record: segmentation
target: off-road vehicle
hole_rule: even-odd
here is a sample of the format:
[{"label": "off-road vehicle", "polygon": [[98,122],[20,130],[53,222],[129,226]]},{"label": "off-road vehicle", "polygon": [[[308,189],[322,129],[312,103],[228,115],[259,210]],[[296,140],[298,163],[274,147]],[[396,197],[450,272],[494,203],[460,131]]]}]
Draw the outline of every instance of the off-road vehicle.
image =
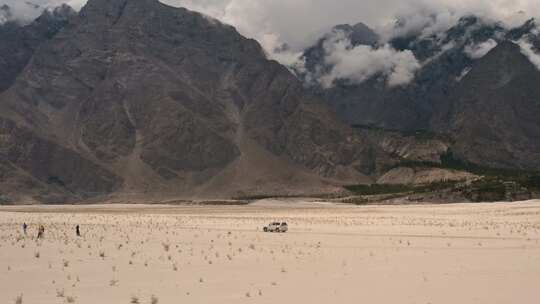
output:
[{"label": "off-road vehicle", "polygon": [[264,232],[273,232],[284,233],[288,231],[288,227],[287,223],[283,222],[282,223],[278,222],[274,222],[263,228]]}]

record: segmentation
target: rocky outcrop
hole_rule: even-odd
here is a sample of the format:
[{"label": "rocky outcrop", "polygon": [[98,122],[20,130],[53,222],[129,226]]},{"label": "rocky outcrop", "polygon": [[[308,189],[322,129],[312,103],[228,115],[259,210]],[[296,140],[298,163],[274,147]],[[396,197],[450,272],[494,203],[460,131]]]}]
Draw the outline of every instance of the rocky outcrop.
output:
[{"label": "rocky outcrop", "polygon": [[20,197],[31,193],[38,199],[42,199],[46,201],[48,196],[52,195],[56,197],[56,202],[60,202],[57,198],[71,199],[75,198],[80,199],[105,195],[119,188],[122,182],[121,178],[85,159],[75,152],[38,136],[29,130],[19,126],[7,119],[0,118],[0,163],[2,173],[0,177],[0,191],[16,197]]}]

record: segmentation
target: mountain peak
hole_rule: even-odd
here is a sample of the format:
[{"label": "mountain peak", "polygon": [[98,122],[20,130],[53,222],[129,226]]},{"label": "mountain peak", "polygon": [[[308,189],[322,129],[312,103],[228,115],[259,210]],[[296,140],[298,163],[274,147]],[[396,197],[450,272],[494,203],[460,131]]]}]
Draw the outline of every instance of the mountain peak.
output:
[{"label": "mountain peak", "polygon": [[45,10],[36,20],[36,22],[47,22],[51,20],[62,21],[66,21],[77,14],[77,12],[70,6],[66,4],[63,4],[59,6],[54,8]]},{"label": "mountain peak", "polygon": [[351,41],[352,45],[374,45],[378,42],[379,38],[378,34],[377,34],[369,27],[361,22],[354,25],[346,24],[341,24],[333,27],[332,32],[340,31],[344,33]]},{"label": "mountain peak", "polygon": [[84,17],[88,17],[94,14],[104,14],[109,17],[118,18],[121,14],[125,7],[129,1],[127,0],[89,0],[85,6],[81,10],[80,16]]},{"label": "mountain peak", "polygon": [[147,7],[149,5],[155,5],[161,3],[157,0],[89,0],[83,9],[84,10],[95,10],[108,12],[113,13],[117,13],[130,4],[130,6]]},{"label": "mountain peak", "polygon": [[527,20],[524,24],[520,26],[510,30],[506,35],[507,39],[514,40],[518,40],[532,33],[537,27],[536,21],[534,18],[530,18],[532,19]]},{"label": "mountain peak", "polygon": [[[7,121],[16,120],[34,137],[13,136],[23,143],[8,142],[5,146],[21,148],[28,157],[14,160],[15,164],[39,180],[66,186],[60,190],[50,187],[46,190],[55,193],[111,193],[119,188],[126,193],[157,194],[174,197],[216,196],[220,198],[237,196],[239,190],[246,194],[279,193],[305,193],[323,187],[334,188],[330,181],[338,180],[348,183],[369,180],[366,176],[375,170],[375,163],[349,127],[342,123],[309,93],[287,68],[274,61],[268,60],[257,42],[242,36],[232,27],[214,22],[199,13],[164,5],[156,0],[90,0],[78,17],[54,37],[31,54],[32,58],[0,97],[0,109],[8,109],[14,113],[12,118],[0,113]],[[56,154],[41,155],[38,163],[28,150],[34,149],[39,137],[50,141],[48,149]],[[74,179],[72,175],[80,170],[104,183],[93,188],[83,179]],[[66,155],[84,159],[63,166]],[[111,179],[99,169],[88,168],[91,163],[117,177]],[[5,127],[0,124],[0,134],[14,133]],[[70,147],[69,151],[54,150],[56,146]],[[50,168],[39,164],[51,164]]]},{"label": "mountain peak", "polygon": [[126,11],[128,7],[133,9],[135,8],[146,9],[146,10],[154,8],[161,3],[157,0],[89,0],[86,5],[82,8],[81,13],[81,17],[89,17],[94,15],[98,15],[114,21],[118,21],[118,20]]}]

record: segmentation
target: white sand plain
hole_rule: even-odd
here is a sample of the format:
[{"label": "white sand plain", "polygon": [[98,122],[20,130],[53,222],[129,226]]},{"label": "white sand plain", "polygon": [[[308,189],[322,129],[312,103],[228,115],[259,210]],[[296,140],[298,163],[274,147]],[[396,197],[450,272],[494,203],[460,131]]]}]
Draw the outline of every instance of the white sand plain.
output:
[{"label": "white sand plain", "polygon": [[[540,304],[540,201],[512,203],[357,207],[292,201],[285,203],[264,201],[251,206],[201,207],[143,206],[83,206],[0,207],[0,303],[15,303],[20,295],[23,304],[76,303],[96,304],[147,303],[389,303],[393,304],[410,303],[434,304],[503,303]],[[286,220],[290,226],[290,232],[285,234],[262,233],[261,226],[275,220]],[[46,226],[45,239],[39,242],[34,239],[39,224]],[[22,235],[22,222],[30,223],[29,236]],[[81,224],[82,238],[74,237],[75,224]]]}]

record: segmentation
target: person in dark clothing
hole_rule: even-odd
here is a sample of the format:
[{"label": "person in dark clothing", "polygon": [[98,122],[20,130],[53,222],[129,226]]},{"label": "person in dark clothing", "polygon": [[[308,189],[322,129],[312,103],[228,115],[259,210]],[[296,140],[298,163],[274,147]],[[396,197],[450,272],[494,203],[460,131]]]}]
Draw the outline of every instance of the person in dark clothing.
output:
[{"label": "person in dark clothing", "polygon": [[28,227],[26,223],[23,223],[23,231],[26,236],[27,234],[27,229]]},{"label": "person in dark clothing", "polygon": [[79,238],[81,236],[80,231],[80,227],[78,224],[76,227],[76,234]]},{"label": "person in dark clothing", "polygon": [[39,239],[43,238],[45,229],[43,225],[40,225],[39,229],[38,230],[38,234],[37,238]]}]

